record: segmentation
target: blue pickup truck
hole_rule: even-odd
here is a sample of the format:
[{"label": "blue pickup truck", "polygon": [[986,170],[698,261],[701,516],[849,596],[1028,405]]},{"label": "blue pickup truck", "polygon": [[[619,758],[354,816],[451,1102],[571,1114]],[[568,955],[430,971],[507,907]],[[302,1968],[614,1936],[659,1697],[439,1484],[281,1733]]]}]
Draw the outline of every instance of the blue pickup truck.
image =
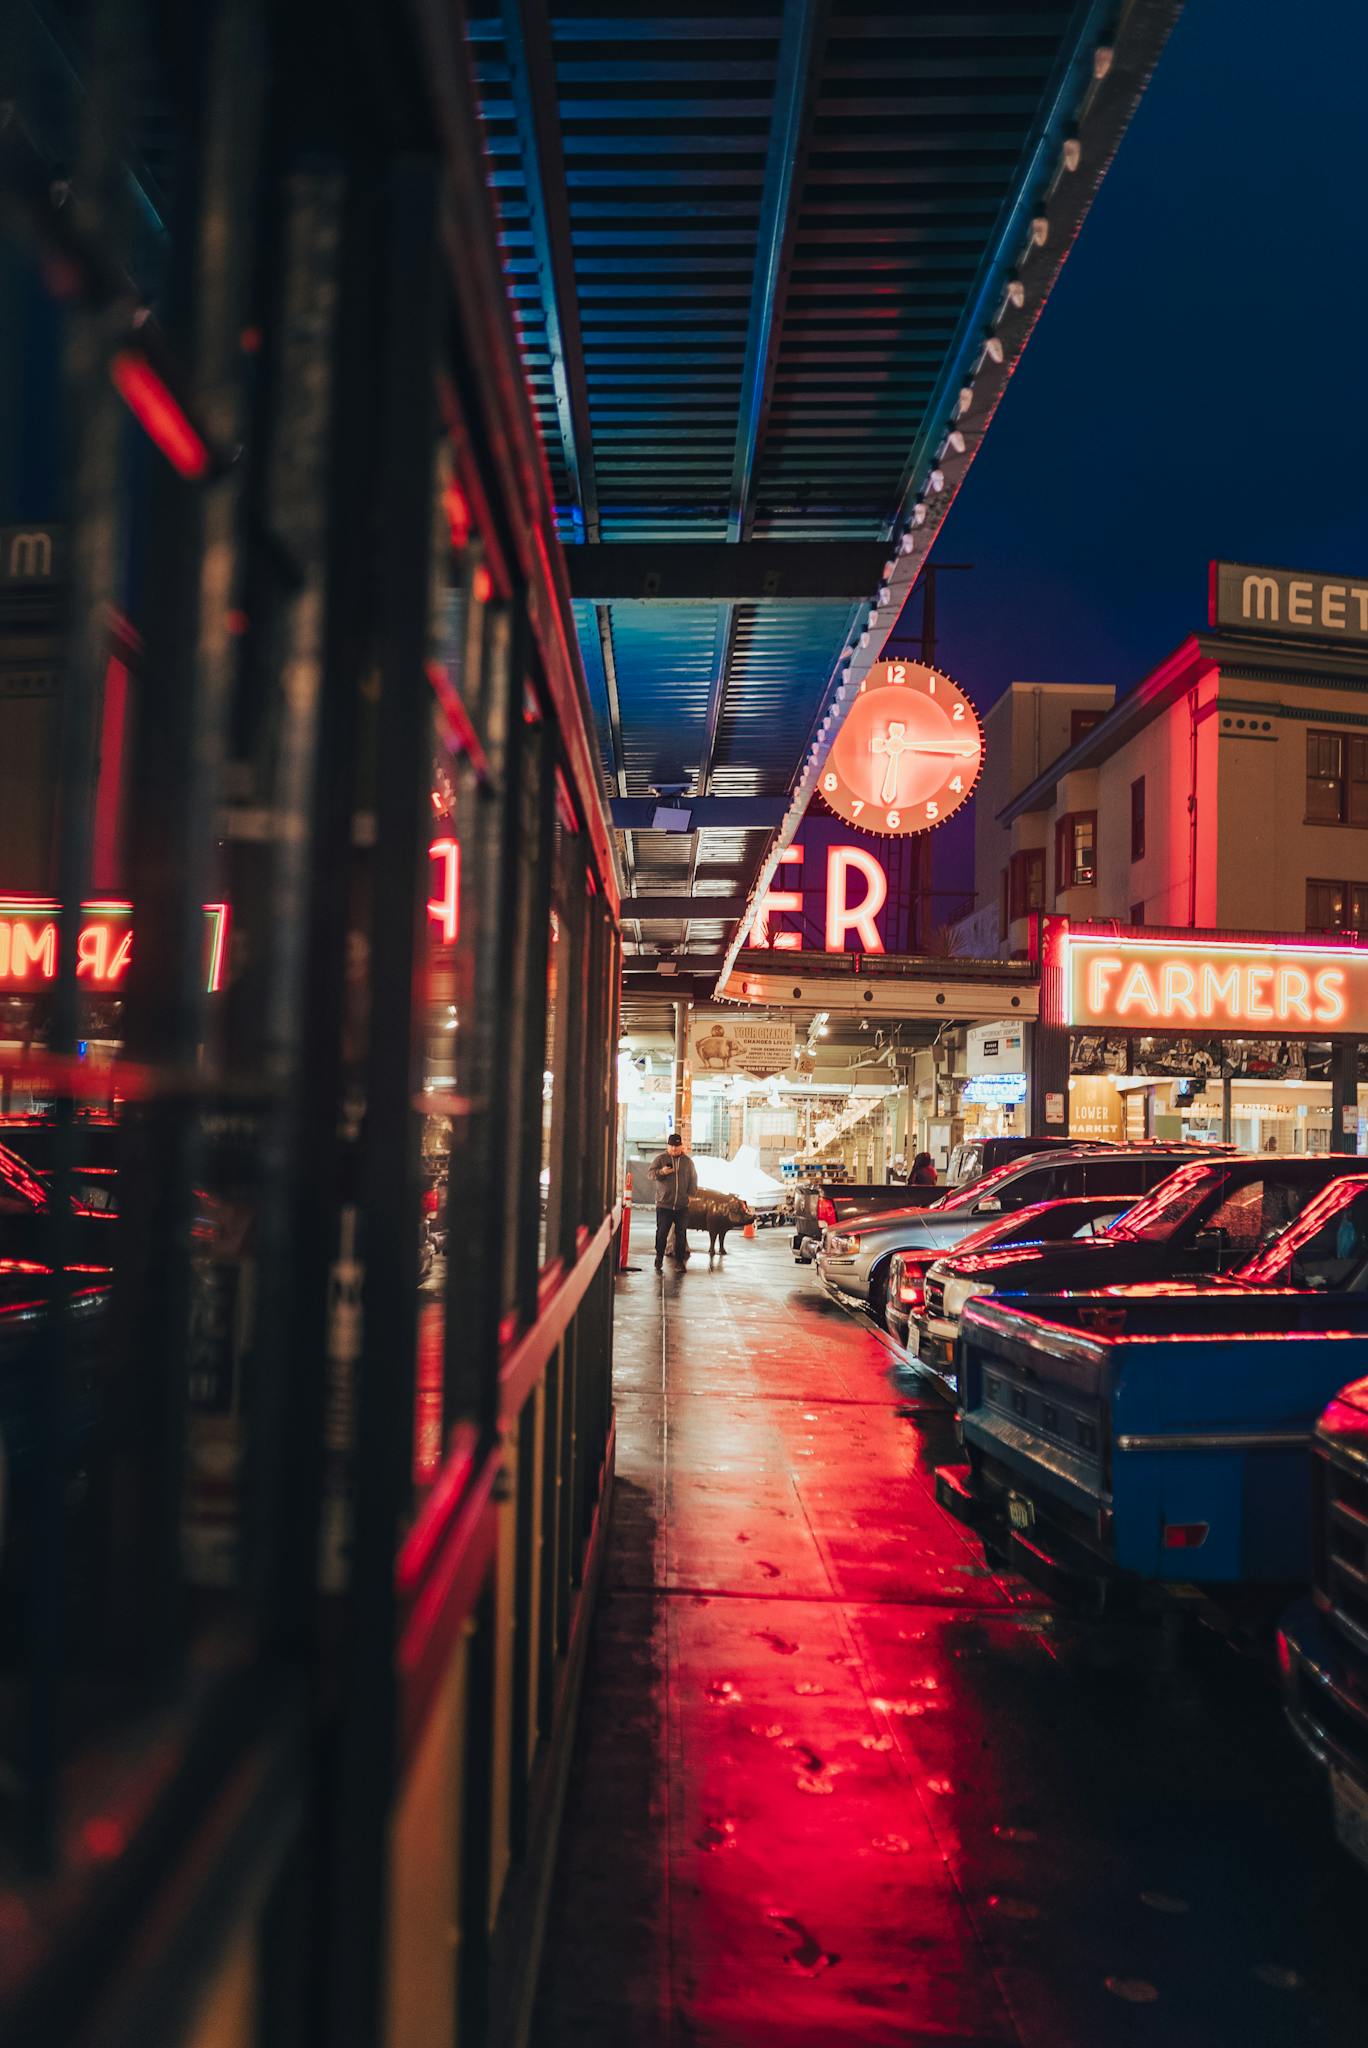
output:
[{"label": "blue pickup truck", "polygon": [[1006,1562],[1053,1594],[1100,1608],[1121,1602],[1162,1606],[1204,1591],[1302,1586],[1311,1578],[1311,1438],[1319,1415],[1339,1388],[1368,1370],[1368,1180],[1355,1176],[1328,1187],[1291,1227],[1297,1247],[1261,1268],[1283,1284],[1259,1284],[1257,1278],[1204,1287],[1167,1283],[1081,1295],[983,1298],[967,1304],[963,1318],[959,1428],[967,1462],[937,1470],[937,1499],[950,1513],[982,1535],[990,1558]]},{"label": "blue pickup truck", "polygon": [[1278,1657],[1289,1720],[1299,1740],[1327,1773],[1336,1835],[1347,1851],[1368,1869],[1368,1380],[1361,1380],[1339,1391],[1316,1427],[1312,1470],[1313,1546],[1311,1594],[1285,1614],[1278,1636]]}]

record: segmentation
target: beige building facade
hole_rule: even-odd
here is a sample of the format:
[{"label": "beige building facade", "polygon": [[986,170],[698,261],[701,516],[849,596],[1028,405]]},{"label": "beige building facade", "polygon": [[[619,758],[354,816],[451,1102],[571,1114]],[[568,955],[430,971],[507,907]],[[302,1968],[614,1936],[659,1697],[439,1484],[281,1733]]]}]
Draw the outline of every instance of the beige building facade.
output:
[{"label": "beige building facade", "polygon": [[[1000,730],[1009,792],[999,805],[1000,779],[975,818],[979,904],[997,894],[999,951],[1011,955],[1029,950],[1034,911],[1141,926],[1277,933],[1368,932],[1368,649],[1288,643],[1267,626],[1257,633],[1222,630],[1194,634],[1132,692],[1036,774],[1022,773],[1037,715],[1035,686],[1015,684],[990,715],[989,739]],[[1056,734],[1070,715],[1113,693],[1045,687]]]}]

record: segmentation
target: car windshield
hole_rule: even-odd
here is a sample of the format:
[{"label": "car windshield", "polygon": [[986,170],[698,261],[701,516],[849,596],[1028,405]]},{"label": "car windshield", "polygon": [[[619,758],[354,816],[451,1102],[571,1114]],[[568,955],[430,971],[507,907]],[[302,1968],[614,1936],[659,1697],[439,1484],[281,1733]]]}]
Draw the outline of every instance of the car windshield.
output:
[{"label": "car windshield", "polygon": [[1359,1178],[1333,1183],[1305,1207],[1300,1217],[1239,1271],[1238,1279],[1255,1284],[1288,1284],[1317,1287],[1347,1287],[1353,1284],[1368,1256],[1368,1182]]},{"label": "car windshield", "polygon": [[1209,1162],[1201,1161],[1178,1168],[1150,1194],[1140,1200],[1112,1225],[1110,1236],[1132,1241],[1161,1242],[1170,1239],[1201,1206],[1225,1184],[1226,1177],[1215,1170]]}]

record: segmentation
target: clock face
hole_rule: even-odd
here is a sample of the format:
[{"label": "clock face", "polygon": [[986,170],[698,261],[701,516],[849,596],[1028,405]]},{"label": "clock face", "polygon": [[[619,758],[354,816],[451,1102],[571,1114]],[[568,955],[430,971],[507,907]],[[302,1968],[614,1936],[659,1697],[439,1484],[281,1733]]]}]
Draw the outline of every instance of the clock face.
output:
[{"label": "clock face", "polygon": [[953,815],[973,791],[982,764],[983,740],[979,717],[959,686],[938,671],[918,662],[884,661],[874,665],[845,717],[818,782],[822,796],[832,810],[864,831],[902,836],[931,830]]}]

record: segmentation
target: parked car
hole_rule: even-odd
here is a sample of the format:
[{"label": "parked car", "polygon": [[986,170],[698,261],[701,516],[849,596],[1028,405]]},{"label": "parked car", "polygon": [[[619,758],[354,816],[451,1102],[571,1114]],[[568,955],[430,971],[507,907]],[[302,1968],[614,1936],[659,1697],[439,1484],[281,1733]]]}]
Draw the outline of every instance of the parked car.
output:
[{"label": "parked car", "polygon": [[834,1229],[828,1227],[817,1261],[819,1275],[830,1293],[845,1304],[867,1310],[877,1323],[883,1320],[891,1258],[902,1249],[928,1249],[947,1254],[992,1217],[1059,1198],[1088,1195],[1139,1197],[1193,1157],[1193,1147],[1177,1144],[1128,1148],[1087,1146],[1053,1151],[1003,1165],[970,1186],[954,1191],[923,1212],[911,1208],[881,1216],[861,1215]]},{"label": "parked car", "polygon": [[793,1247],[796,1261],[803,1264],[815,1257],[825,1227],[836,1226],[857,1214],[872,1214],[883,1210],[905,1212],[911,1207],[929,1207],[943,1199],[946,1189],[939,1187],[912,1188],[904,1184],[878,1184],[826,1181],[805,1184],[794,1190],[793,1217]]},{"label": "parked car", "polygon": [[953,1265],[961,1256],[997,1245],[1018,1246],[1097,1236],[1131,1205],[1128,1196],[1080,1196],[1038,1204],[994,1218],[962,1242],[951,1262],[929,1249],[899,1251],[891,1261],[884,1320],[890,1332],[906,1345],[915,1336],[911,1326],[921,1313],[927,1271]]},{"label": "parked car", "polygon": [[[1225,1154],[1186,1162],[1100,1236],[1063,1243],[977,1251],[967,1245],[927,1269],[917,1325],[917,1354],[922,1365],[953,1378],[961,1317],[967,1301],[987,1295],[1018,1292],[1039,1295],[1164,1279],[1218,1274],[1246,1265],[1260,1248],[1276,1238],[1320,1189],[1344,1176],[1347,1162],[1342,1156],[1269,1157]],[[1276,1284],[1257,1275],[1255,1284]]]},{"label": "parked car", "polygon": [[1052,1149],[1109,1149],[1112,1141],[1071,1139],[1066,1137],[1042,1136],[1014,1136],[965,1139],[951,1151],[945,1178],[947,1189],[961,1187],[1004,1165],[1015,1163],[1033,1154]]},{"label": "parked car", "polygon": [[1368,1175],[1342,1176],[1292,1230],[1291,1258],[1255,1260],[1224,1284],[1114,1288],[1101,1293],[971,1301],[964,1314],[960,1357],[960,1426],[967,1462],[938,1469],[935,1488],[941,1505],[984,1537],[986,1551],[1059,1597],[1084,1597],[1090,1605],[1187,1603],[1203,1590],[1271,1614],[1273,1600],[1309,1578],[1311,1566],[1310,1444],[1317,1418],[1339,1385],[1368,1365]]},{"label": "parked car", "polygon": [[1278,1660],[1287,1715],[1294,1733],[1327,1778],[1334,1832],[1345,1850],[1368,1870],[1368,1378],[1344,1386],[1329,1404],[1314,1432],[1312,1467],[1313,1532],[1311,1593],[1285,1613],[1278,1635]]}]

